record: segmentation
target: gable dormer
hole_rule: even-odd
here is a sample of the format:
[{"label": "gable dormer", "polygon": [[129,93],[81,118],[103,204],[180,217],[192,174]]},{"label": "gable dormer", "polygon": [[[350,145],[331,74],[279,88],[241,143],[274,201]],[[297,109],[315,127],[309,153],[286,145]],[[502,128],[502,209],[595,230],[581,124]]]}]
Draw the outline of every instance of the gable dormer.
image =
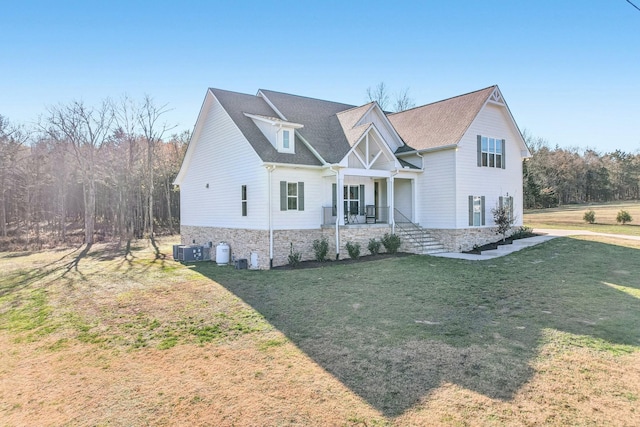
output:
[{"label": "gable dormer", "polygon": [[252,119],[256,125],[278,152],[285,153],[295,154],[295,130],[298,129],[303,128],[303,124],[293,123],[279,118],[247,113],[245,111],[244,115]]}]

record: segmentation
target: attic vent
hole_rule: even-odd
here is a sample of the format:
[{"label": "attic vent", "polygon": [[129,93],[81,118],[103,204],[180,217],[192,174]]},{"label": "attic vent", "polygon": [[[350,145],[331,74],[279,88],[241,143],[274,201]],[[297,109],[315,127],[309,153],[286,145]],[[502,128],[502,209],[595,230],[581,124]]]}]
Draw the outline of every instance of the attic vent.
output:
[{"label": "attic vent", "polygon": [[504,101],[500,92],[496,88],[496,91],[495,89],[490,97],[490,100],[497,103],[504,104]]}]

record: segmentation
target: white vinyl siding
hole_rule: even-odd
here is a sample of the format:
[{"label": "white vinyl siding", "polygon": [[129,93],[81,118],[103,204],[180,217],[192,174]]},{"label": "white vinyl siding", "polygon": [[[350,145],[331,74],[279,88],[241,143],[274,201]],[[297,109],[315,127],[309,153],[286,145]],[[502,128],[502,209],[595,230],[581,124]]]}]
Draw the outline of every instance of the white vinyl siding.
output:
[{"label": "white vinyl siding", "polygon": [[[267,172],[258,156],[237,127],[211,94],[208,94],[203,107],[203,123],[199,123],[199,132],[191,142],[193,150],[189,167],[180,186],[181,208],[181,224],[186,225],[254,229],[268,229]],[[248,216],[239,215],[242,195],[240,189],[243,184],[251,189],[252,198],[247,201]]]},{"label": "white vinyl siding", "polygon": [[[424,172],[417,175],[417,197],[416,222],[427,228],[456,228],[456,202],[455,191],[456,169],[456,153],[455,149],[451,149],[423,154]],[[466,200],[459,205],[465,213]]]},{"label": "white vinyl siding", "polygon": [[[485,206],[489,209],[498,205],[500,196],[507,194],[513,196],[514,215],[516,219],[515,226],[522,226],[522,163],[520,155],[520,148],[516,141],[520,141],[520,136],[512,125],[508,113],[502,108],[488,103],[480,112],[466,132],[458,146],[456,153],[455,179],[456,187],[456,202],[459,207],[468,206],[468,195],[485,195]],[[477,167],[478,157],[478,135],[499,135],[500,139],[505,139],[505,169],[499,169],[495,167]],[[456,228],[468,228],[468,209],[461,208],[456,210]],[[494,226],[492,215],[487,215],[485,226]]]},{"label": "white vinyl siding", "polygon": [[[322,177],[322,173],[320,169],[297,169],[294,167],[278,166],[272,173],[271,189],[272,195],[272,223],[275,230],[294,229],[305,229],[320,228],[322,220],[322,212],[321,208],[323,200],[325,187],[322,184],[326,182]],[[303,183],[304,189],[304,210],[282,210],[281,197],[281,188],[282,182],[289,183]],[[298,209],[300,201],[298,192]],[[289,202],[287,198],[287,207]]]}]

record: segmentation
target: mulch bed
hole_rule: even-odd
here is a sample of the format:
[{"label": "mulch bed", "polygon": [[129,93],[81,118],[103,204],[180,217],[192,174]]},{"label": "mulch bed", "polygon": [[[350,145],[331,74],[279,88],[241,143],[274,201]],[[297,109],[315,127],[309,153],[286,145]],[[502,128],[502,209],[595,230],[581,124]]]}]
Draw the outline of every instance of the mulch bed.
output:
[{"label": "mulch bed", "polygon": [[468,251],[463,251],[463,253],[480,255],[483,251],[496,250],[499,246],[504,245],[512,244],[514,240],[517,240],[521,238],[525,238],[538,236],[541,234],[531,233],[525,236],[517,238],[507,237],[504,241],[501,239],[495,242],[489,243],[482,246],[477,246],[472,249]]},{"label": "mulch bed", "polygon": [[365,255],[361,256],[356,259],[348,258],[344,258],[337,260],[325,260],[323,263],[315,260],[303,261],[294,267],[290,265],[277,266],[272,268],[274,270],[289,270],[298,269],[317,268],[330,267],[339,265],[352,264],[393,258],[415,255],[410,253],[398,252],[399,253],[392,254],[386,253],[374,255]]}]

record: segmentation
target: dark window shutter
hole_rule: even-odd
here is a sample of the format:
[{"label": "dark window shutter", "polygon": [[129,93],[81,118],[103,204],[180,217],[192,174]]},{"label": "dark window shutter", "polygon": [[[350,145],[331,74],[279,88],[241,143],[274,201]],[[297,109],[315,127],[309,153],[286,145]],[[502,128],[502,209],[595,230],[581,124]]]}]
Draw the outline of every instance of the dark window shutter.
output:
[{"label": "dark window shutter", "polygon": [[337,184],[333,183],[332,186],[332,216],[337,216]]},{"label": "dark window shutter", "polygon": [[514,216],[513,206],[513,197],[512,195],[509,199],[509,204],[510,216],[510,220],[513,220]]},{"label": "dark window shutter", "polygon": [[473,226],[473,197],[471,194],[469,197],[469,226]]},{"label": "dark window shutter", "polygon": [[501,142],[502,144],[502,169],[505,169],[506,163],[506,142],[503,138]]},{"label": "dark window shutter", "polygon": [[482,154],[481,139],[481,135],[477,135],[477,166],[480,167],[482,166]]},{"label": "dark window shutter", "polygon": [[304,211],[304,182],[298,182],[298,210],[300,211]]},{"label": "dark window shutter", "polygon": [[280,210],[282,211],[286,211],[287,209],[287,182],[285,181],[280,181]]},{"label": "dark window shutter", "polygon": [[481,215],[482,217],[481,221],[481,225],[485,226],[485,196],[481,196]]},{"label": "dark window shutter", "polygon": [[365,205],[364,207],[365,201],[365,186],[360,184],[359,189],[359,215],[364,215]]}]

